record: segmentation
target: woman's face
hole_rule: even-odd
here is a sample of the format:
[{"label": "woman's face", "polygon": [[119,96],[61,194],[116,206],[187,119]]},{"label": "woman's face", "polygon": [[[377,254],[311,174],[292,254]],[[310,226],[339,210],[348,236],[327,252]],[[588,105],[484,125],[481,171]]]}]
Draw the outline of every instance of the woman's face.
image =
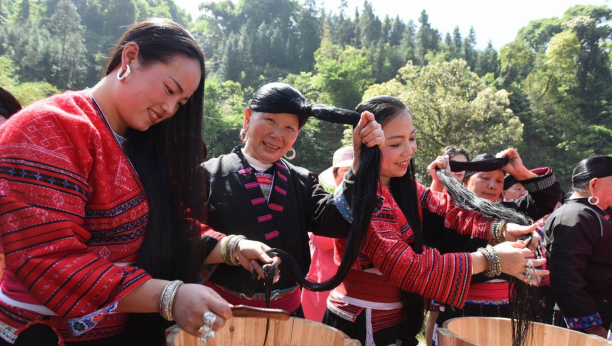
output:
[{"label": "woman's face", "polygon": [[504,201],[507,201],[517,199],[522,197],[528,194],[528,191],[524,188],[522,184],[518,183],[516,183],[510,187],[506,190],[503,191],[502,194]]},{"label": "woman's face", "polygon": [[[451,160],[459,162],[467,162],[468,160],[466,156],[462,154],[455,154],[454,156],[450,157]],[[451,175],[455,177],[457,181],[461,182],[462,181],[466,171],[454,172],[451,171]]]},{"label": "woman's face", "polygon": [[175,114],[179,107],[185,104],[198,87],[201,75],[199,61],[183,55],[177,55],[166,64],[160,62],[149,65],[143,65],[139,63],[138,59],[134,59],[130,62],[131,74],[121,83],[123,87],[118,91],[120,99],[116,106],[118,116],[112,124],[115,131],[120,135],[125,135],[129,127],[141,131],[146,131],[150,126],[170,118]]},{"label": "woman's face", "polygon": [[470,176],[468,181],[463,185],[468,189],[474,192],[477,196],[493,202],[498,202],[500,196],[503,189],[504,175],[502,169],[489,172],[480,172]]},{"label": "woman's face", "polygon": [[385,136],[385,141],[382,150],[382,160],[380,178],[383,185],[389,186],[391,177],[401,177],[406,174],[410,161],[417,149],[417,144],[415,136],[415,131],[411,117],[408,113],[403,113],[387,122],[382,126]]},{"label": "woman's face", "polygon": [[334,179],[337,187],[338,186],[339,186],[344,178],[344,175],[348,172],[349,168],[348,166],[346,167],[338,167],[337,173],[334,175]]},{"label": "woman's face", "polygon": [[244,127],[246,135],[246,140],[244,153],[264,163],[273,163],[277,161],[290,150],[297,138],[299,131],[299,121],[297,115],[285,113],[267,113],[255,112],[248,108],[245,111]]}]

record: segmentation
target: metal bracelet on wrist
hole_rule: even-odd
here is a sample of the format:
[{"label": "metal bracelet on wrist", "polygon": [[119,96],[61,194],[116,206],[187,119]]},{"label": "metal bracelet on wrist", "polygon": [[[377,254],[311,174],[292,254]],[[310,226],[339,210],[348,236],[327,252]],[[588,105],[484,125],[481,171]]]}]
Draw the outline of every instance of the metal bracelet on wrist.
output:
[{"label": "metal bracelet on wrist", "polygon": [[184,283],[180,280],[176,280],[168,283],[165,287],[160,296],[159,301],[159,308],[160,314],[165,320],[170,321],[174,321],[172,311],[173,302],[179,287]]}]

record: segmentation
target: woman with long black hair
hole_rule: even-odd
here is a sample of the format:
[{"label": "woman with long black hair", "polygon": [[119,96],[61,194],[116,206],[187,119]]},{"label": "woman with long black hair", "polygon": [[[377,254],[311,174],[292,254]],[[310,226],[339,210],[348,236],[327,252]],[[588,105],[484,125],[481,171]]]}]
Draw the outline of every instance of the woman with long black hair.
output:
[{"label": "woman with long black hair", "polygon": [[[209,250],[199,238],[208,228],[195,220],[204,220],[204,180],[198,166],[203,158],[202,125],[205,68],[203,52],[193,37],[177,23],[164,19],[147,19],[130,27],[112,48],[104,77],[91,89],[69,92],[34,103],[10,118],[0,129],[0,231],[6,267],[0,290],[0,344],[29,345],[87,344],[116,346],[124,343],[129,314],[152,313],[155,322],[138,331],[137,344],[155,344],[163,341],[163,319],[173,320],[188,333],[200,335],[199,328],[218,330],[232,315],[229,304],[210,289],[186,282],[194,282],[198,264],[190,265],[197,254],[201,265]],[[216,313],[216,319],[204,320],[202,315]],[[270,259],[263,256],[252,256],[265,261]]]},{"label": "woman with long black hair", "polygon": [[[537,275],[546,275],[546,271],[527,268],[531,262],[535,266],[542,264],[544,260],[527,260],[532,254],[524,241],[515,242],[519,237],[534,231],[534,226],[523,226],[482,215],[478,212],[458,207],[447,194],[433,192],[415,181],[413,159],[417,146],[410,113],[402,102],[390,96],[378,96],[362,102],[356,112],[371,112],[382,126],[386,140],[381,150],[376,148],[362,149],[360,169],[356,175],[349,171],[335,194],[336,205],[348,221],[352,220],[353,228],[366,226],[367,230],[359,249],[359,256],[342,284],[334,289],[330,295],[324,322],[341,330],[366,345],[417,345],[416,336],[423,322],[423,297],[458,306],[463,306],[471,275],[486,271],[492,275],[504,272],[527,282]],[[510,240],[494,247],[488,246],[471,253],[453,253],[442,255],[436,250],[424,250],[424,234],[437,231],[442,224],[461,233],[484,239]],[[349,249],[354,250],[355,244],[350,240],[336,239],[337,258]],[[432,172],[436,169],[447,169],[448,158],[440,158],[427,168]]]}]

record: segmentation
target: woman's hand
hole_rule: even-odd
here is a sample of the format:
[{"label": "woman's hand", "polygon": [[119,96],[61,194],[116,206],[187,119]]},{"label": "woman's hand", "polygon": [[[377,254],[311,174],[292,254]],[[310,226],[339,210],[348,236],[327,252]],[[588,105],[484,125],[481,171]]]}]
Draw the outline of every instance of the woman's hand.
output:
[{"label": "woman's hand", "polygon": [[243,239],[238,242],[235,251],[239,262],[247,271],[251,272],[255,270],[260,278],[264,278],[264,273],[262,268],[257,261],[258,260],[264,263],[272,263],[273,259],[266,254],[271,248],[265,244],[260,242]]},{"label": "woman's hand", "polygon": [[231,306],[213,290],[208,287],[197,284],[185,284],[180,286],[174,299],[172,310],[172,314],[176,322],[180,328],[188,333],[196,336],[200,336],[199,330],[204,324],[203,316],[205,312],[211,311],[218,315],[213,326],[213,331],[218,331],[225,323],[228,319],[232,318]]},{"label": "woman's hand", "polygon": [[430,174],[432,178],[431,190],[433,191],[440,192],[444,191],[444,187],[442,183],[436,173],[436,170],[439,169],[444,170],[450,173],[450,168],[449,161],[450,159],[448,155],[443,156],[439,156],[426,168]]},{"label": "woman's hand", "polygon": [[519,181],[526,180],[537,176],[535,173],[531,172],[524,166],[519,154],[514,148],[510,148],[497,153],[496,156],[497,158],[508,157],[509,161],[502,169],[505,172],[511,175]]},{"label": "woman's hand", "polygon": [[374,115],[370,112],[366,112],[361,113],[361,118],[353,132],[353,136],[354,158],[352,168],[353,171],[356,175],[359,162],[361,144],[364,144],[368,147],[372,147],[376,145],[382,148],[385,140],[384,133],[380,124],[375,119]]},{"label": "woman's hand", "polygon": [[533,267],[537,267],[543,265],[546,261],[546,259],[529,259],[534,253],[526,247],[526,242],[518,242],[506,242],[499,244],[494,247],[500,257],[502,265],[502,272],[514,276],[523,281],[529,284],[536,284],[535,278],[539,276],[548,275],[550,271],[539,269],[534,269],[532,281],[528,283],[527,272],[528,259],[532,261]]},{"label": "woman's hand", "polygon": [[525,235],[531,235],[531,243],[527,245],[537,244],[541,238],[537,231],[537,224],[527,225],[529,226],[523,226],[518,224],[512,223],[506,223],[504,227],[502,237],[508,241],[517,241],[521,237]]}]

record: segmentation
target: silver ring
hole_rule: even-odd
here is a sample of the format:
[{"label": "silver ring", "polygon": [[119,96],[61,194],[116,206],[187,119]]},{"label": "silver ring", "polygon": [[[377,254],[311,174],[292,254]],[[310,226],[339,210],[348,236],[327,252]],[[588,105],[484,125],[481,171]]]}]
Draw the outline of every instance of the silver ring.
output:
[{"label": "silver ring", "polygon": [[206,311],[202,317],[204,324],[198,331],[202,334],[196,339],[206,344],[210,339],[210,338],[214,337],[215,333],[212,329],[217,317],[215,313],[211,311]]},{"label": "silver ring", "polygon": [[534,269],[534,267],[533,263],[531,259],[528,259],[527,263],[526,264],[526,268]]},{"label": "silver ring", "polygon": [[527,280],[527,284],[530,285],[531,285],[532,282],[535,274],[535,269],[532,267],[527,267],[525,275],[526,275]]}]

